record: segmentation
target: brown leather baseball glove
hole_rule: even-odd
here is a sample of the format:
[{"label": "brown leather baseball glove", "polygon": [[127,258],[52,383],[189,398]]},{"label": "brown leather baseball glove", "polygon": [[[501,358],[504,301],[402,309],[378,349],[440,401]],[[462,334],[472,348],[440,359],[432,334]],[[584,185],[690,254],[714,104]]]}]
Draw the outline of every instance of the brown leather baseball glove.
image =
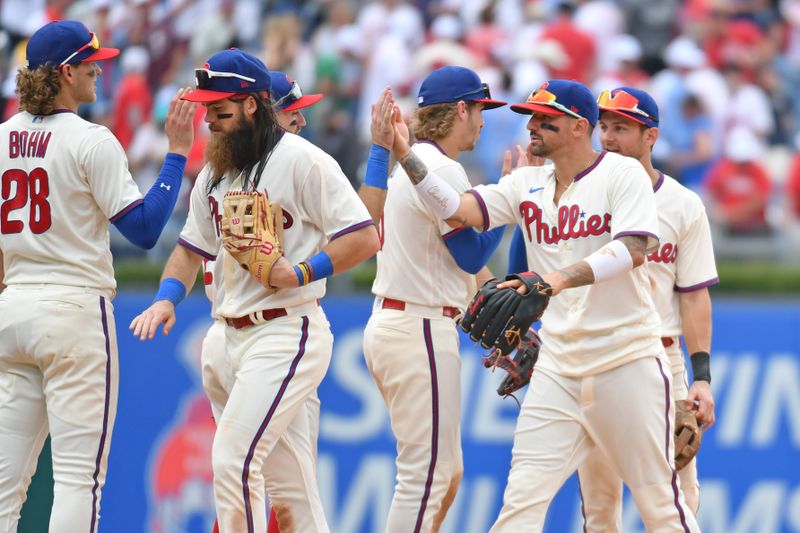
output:
[{"label": "brown leather baseball glove", "polygon": [[676,470],[681,470],[696,456],[699,451],[702,438],[703,430],[698,423],[695,410],[689,401],[685,400],[677,400],[675,403],[675,466]]},{"label": "brown leather baseball glove", "polygon": [[269,287],[269,276],[274,263],[282,256],[283,224],[282,210],[278,204],[271,204],[265,194],[257,192],[232,191],[227,193],[223,199],[223,215],[221,223],[223,246],[240,265],[265,287]]}]

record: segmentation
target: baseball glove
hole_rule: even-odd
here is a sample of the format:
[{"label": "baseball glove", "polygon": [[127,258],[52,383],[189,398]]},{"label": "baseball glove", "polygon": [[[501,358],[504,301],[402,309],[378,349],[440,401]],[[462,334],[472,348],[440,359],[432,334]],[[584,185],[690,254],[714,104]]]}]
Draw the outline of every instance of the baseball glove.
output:
[{"label": "baseball glove", "polygon": [[699,451],[702,439],[703,429],[699,426],[694,409],[690,402],[686,400],[677,400],[675,403],[675,466],[676,470],[681,470],[696,456]]},{"label": "baseball glove", "polygon": [[502,397],[507,397],[529,383],[538,357],[541,341],[536,330],[530,328],[522,340],[513,359],[495,350],[488,356],[483,359],[483,363],[486,368],[500,368],[509,373],[503,380],[497,390],[498,394]]},{"label": "baseball glove", "polygon": [[239,264],[264,286],[269,288],[269,275],[274,264],[282,255],[282,245],[283,215],[279,204],[270,204],[265,194],[257,192],[232,191],[227,193],[223,199],[223,215],[221,223],[223,246]]},{"label": "baseball glove", "polygon": [[476,294],[467,310],[461,324],[463,330],[469,332],[472,340],[478,342],[485,348],[494,348],[507,357],[520,343],[524,332],[528,330],[533,323],[540,319],[548,304],[552,289],[535,271],[506,276],[506,281],[517,279],[522,281],[528,289],[526,294],[522,295],[512,288],[497,289],[497,282],[489,282]]}]

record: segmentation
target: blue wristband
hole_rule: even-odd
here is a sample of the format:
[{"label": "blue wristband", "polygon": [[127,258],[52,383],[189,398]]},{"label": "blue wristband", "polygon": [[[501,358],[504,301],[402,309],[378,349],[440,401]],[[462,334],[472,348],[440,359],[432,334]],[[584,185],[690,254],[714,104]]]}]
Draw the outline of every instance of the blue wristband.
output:
[{"label": "blue wristband", "polygon": [[364,184],[373,187],[386,190],[388,187],[389,161],[389,150],[376,144],[371,144],[370,153],[368,159]]},{"label": "blue wristband", "polygon": [[183,300],[186,294],[186,289],[184,284],[179,280],[175,278],[165,278],[161,283],[158,292],[153,301],[154,302],[161,300],[167,300],[171,302],[176,306]]},{"label": "blue wristband", "polygon": [[293,267],[298,278],[299,286],[303,286],[315,281],[326,278],[332,275],[334,271],[333,265],[329,256],[323,251],[321,251],[307,261],[298,264]]}]

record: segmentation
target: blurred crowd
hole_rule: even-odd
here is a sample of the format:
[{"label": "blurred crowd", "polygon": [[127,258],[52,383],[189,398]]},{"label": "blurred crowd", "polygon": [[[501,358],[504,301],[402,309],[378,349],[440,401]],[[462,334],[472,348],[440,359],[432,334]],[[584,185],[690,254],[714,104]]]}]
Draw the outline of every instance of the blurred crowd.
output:
[{"label": "blurred crowd", "polygon": [[[90,120],[109,126],[128,153],[131,172],[144,191],[154,180],[167,147],[163,129],[168,104],[178,87],[194,84],[193,73],[215,51],[234,46],[259,54],[270,69],[287,72],[306,92],[324,92],[323,101],[303,111],[309,124],[301,133],[336,158],[355,187],[359,184],[368,148],[370,106],[384,86],[391,86],[409,115],[414,110],[417,87],[428,72],[447,63],[474,68],[489,85],[494,98],[520,103],[547,78],[568,78],[583,82],[596,92],[623,85],[649,90],[661,108],[660,136],[653,155],[657,166],[703,196],[714,227],[719,256],[797,260],[800,247],[800,61],[800,0],[234,0],[1,0],[0,9],[0,110],[3,121],[18,110],[14,93],[16,69],[23,65],[26,37],[50,19],[82,19],[98,36],[102,45],[122,49],[120,60],[103,62],[97,103],[81,110]],[[485,126],[476,150],[462,160],[475,181],[497,181],[504,149],[528,142],[524,118],[505,109],[484,114]],[[202,166],[207,131],[198,113],[197,142],[189,163],[184,194],[188,196],[191,181]],[[179,231],[189,203],[184,199],[176,210],[172,237]],[[160,260],[175,244],[168,234],[153,255]]]}]

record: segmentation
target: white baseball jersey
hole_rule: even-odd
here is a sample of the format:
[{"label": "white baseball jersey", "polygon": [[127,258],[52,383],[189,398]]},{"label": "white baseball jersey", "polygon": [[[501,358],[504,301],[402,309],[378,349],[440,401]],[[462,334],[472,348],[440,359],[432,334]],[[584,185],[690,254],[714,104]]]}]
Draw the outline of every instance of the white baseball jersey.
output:
[{"label": "white baseball jersey", "polygon": [[0,243],[3,252],[6,284],[51,284],[95,288],[111,296],[116,288],[109,245],[108,226],[142,201],[142,196],[128,170],[126,156],[118,141],[106,127],[90,123],[68,110],[44,116],[20,112],[0,126],[0,146],[9,148],[3,160],[2,189],[2,209],[0,213]]},{"label": "white baseball jersey", "polygon": [[[574,178],[574,182],[562,195],[557,206],[553,201],[556,184],[555,167],[523,167],[502,178],[497,185],[478,186],[472,191],[484,212],[485,229],[516,222],[521,226],[526,243],[527,261],[531,269],[541,273],[551,272],[580,261],[615,238],[628,235],[644,235],[648,237],[648,251],[657,245],[658,223],[651,179],[637,160],[616,154],[602,152],[592,165]],[[660,341],[660,322],[651,297],[647,268],[639,267],[609,280],[564,291],[552,298],[542,320],[542,353],[536,365],[566,376],[582,376],[606,371],[645,356],[665,357]]]},{"label": "white baseball jersey", "polygon": [[216,321],[223,318],[218,311],[218,302],[224,301],[224,287],[222,282],[223,276],[223,261],[204,259],[203,266],[203,271],[204,289],[207,297],[211,305],[211,315]]},{"label": "white baseball jersey", "polygon": [[[257,189],[266,193],[271,202],[282,205],[284,221],[284,255],[293,264],[306,260],[318,252],[330,241],[372,224],[369,213],[333,158],[303,138],[285,132],[264,167]],[[222,288],[216,291],[216,313],[223,317],[238,317],[265,309],[290,307],[320,299],[325,293],[325,279],[319,280],[299,288],[274,290],[267,290],[237,263],[222,247],[220,224],[222,219],[223,197],[230,190],[252,190],[253,171],[250,176],[226,176],[209,194],[208,184],[213,177],[208,164],[201,172],[192,191],[189,215],[178,242],[206,259],[223,260]]]},{"label": "white baseball jersey", "polygon": [[662,323],[662,337],[672,337],[682,335],[678,293],[696,290],[715,284],[718,280],[708,219],[702,202],[698,195],[680,184],[672,178],[663,174],[653,187],[657,204],[660,232],[659,248],[648,255],[648,268],[654,287],[653,298]]},{"label": "white baseball jersey", "polygon": [[[442,236],[454,231],[443,221],[421,200],[404,170],[397,164],[390,180],[383,216],[382,227],[383,240],[381,249],[377,255],[377,272],[372,291],[377,296],[396,299],[419,305],[438,307],[450,306],[463,309],[475,288],[474,276],[460,269],[450,253]],[[430,171],[434,172],[461,194],[472,186],[462,166],[440,151],[439,147],[432,143],[421,141],[413,145],[412,150],[425,164]]]}]

